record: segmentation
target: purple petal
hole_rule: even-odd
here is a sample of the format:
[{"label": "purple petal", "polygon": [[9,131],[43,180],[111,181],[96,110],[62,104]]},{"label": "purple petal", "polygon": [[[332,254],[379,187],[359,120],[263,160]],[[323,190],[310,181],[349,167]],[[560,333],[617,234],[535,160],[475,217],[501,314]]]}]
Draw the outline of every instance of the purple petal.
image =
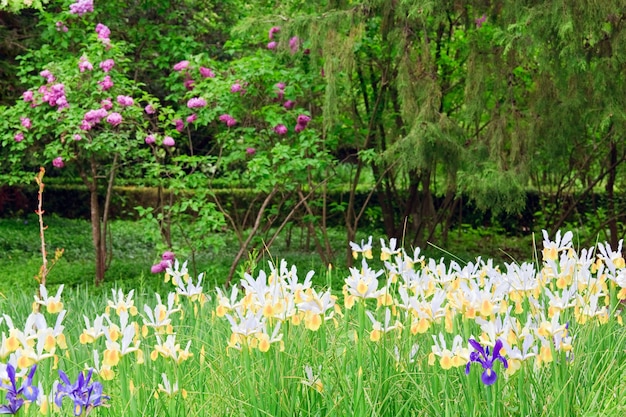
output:
[{"label": "purple petal", "polygon": [[497,374],[490,368],[488,368],[482,373],[481,378],[482,382],[486,385],[491,385],[495,383],[497,379]]}]

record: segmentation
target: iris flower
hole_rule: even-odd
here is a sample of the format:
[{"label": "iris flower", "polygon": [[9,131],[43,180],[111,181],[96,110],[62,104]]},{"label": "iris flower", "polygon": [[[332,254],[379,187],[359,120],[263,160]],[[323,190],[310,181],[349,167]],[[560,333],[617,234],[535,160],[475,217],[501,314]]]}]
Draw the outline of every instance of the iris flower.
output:
[{"label": "iris flower", "polygon": [[484,370],[481,376],[482,382],[486,385],[491,385],[495,383],[497,379],[497,375],[493,369],[494,363],[497,359],[501,361],[505,368],[508,368],[508,361],[500,354],[503,344],[501,340],[497,339],[491,352],[488,345],[485,349],[479,342],[474,339],[469,339],[469,342],[476,351],[470,353],[470,359],[466,366],[465,374],[469,374],[471,365],[474,362],[481,364]]},{"label": "iris flower", "polygon": [[74,415],[78,416],[83,414],[84,410],[86,415],[95,407],[103,405],[105,400],[110,398],[102,394],[103,388],[100,382],[90,382],[93,371],[91,368],[85,378],[84,372],[80,372],[75,383],[71,382],[66,374],[62,370],[58,370],[61,381],[58,385],[57,392],[55,398],[55,404],[61,409],[63,397],[67,396],[71,398],[74,403]]},{"label": "iris flower", "polygon": [[9,384],[0,381],[0,387],[6,391],[6,399],[9,404],[0,404],[0,414],[16,414],[23,404],[25,400],[32,401],[36,401],[38,394],[38,388],[33,386],[32,385],[32,380],[37,366],[33,366],[22,385],[18,388],[16,382],[16,375],[14,366],[10,363],[6,365],[6,373],[8,377]]}]

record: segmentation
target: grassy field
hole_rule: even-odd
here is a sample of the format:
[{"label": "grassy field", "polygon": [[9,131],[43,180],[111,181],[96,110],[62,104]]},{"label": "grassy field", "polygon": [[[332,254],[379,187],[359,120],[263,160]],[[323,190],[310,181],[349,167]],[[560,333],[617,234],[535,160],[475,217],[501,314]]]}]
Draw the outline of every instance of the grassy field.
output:
[{"label": "grassy field", "polygon": [[[76,284],[58,293],[55,284],[36,298],[41,313],[33,312],[33,289],[0,298],[1,323],[0,375],[10,380],[9,369],[17,368],[16,384],[24,389],[14,396],[7,384],[4,405],[25,398],[20,415],[65,415],[140,416],[525,416],[586,416],[625,415],[626,359],[622,299],[626,298],[626,264],[621,255],[605,247],[592,254],[575,252],[565,238],[548,243],[543,264],[526,263],[498,268],[489,260],[465,265],[422,256],[422,252],[394,250],[390,242],[370,256],[367,249],[358,254],[357,268],[346,274],[318,269],[315,283],[309,279],[308,269],[294,269],[290,263],[260,268],[228,290],[214,288],[207,273],[204,281],[188,273],[180,262],[164,274],[134,276],[117,282],[119,288],[104,290]],[[147,235],[125,254],[132,260],[154,251]],[[144,256],[148,266],[156,256]],[[75,258],[63,258],[71,268]]]}]

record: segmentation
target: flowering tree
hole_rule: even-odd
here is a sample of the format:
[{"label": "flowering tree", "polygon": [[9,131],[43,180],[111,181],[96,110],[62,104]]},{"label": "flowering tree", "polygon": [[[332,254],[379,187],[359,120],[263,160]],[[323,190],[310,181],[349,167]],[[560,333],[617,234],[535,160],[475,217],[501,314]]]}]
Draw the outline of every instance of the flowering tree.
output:
[{"label": "flowering tree", "polygon": [[[78,176],[89,190],[92,232],[96,264],[95,283],[102,283],[109,260],[107,252],[107,226],[113,184],[119,168],[124,164],[142,159],[150,153],[145,148],[143,131],[149,126],[150,120],[138,102],[143,101],[149,102],[155,100],[140,89],[138,84],[126,76],[124,53],[127,45],[112,41],[110,29],[104,24],[91,22],[92,2],[80,0],[58,15],[43,15],[44,36],[51,38],[54,49],[46,46],[23,57],[22,78],[31,86],[17,103],[4,111],[3,133],[0,139],[4,148],[9,148],[8,161],[12,168],[9,181],[24,181],[32,168],[44,164],[51,164],[63,176]],[[104,188],[104,200],[100,199]]]}]

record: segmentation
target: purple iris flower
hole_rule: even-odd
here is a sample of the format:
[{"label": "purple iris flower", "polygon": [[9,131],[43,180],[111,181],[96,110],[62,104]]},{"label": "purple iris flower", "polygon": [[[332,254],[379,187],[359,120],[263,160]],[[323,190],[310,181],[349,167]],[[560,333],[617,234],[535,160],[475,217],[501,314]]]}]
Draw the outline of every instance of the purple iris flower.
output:
[{"label": "purple iris flower", "polygon": [[105,400],[110,398],[102,394],[103,388],[101,382],[90,382],[93,371],[91,368],[86,376],[81,371],[75,383],[71,382],[66,374],[62,370],[58,370],[61,381],[58,385],[57,392],[55,396],[55,404],[61,409],[63,397],[67,396],[71,398],[74,403],[74,415],[78,416],[82,414],[84,409],[86,414],[95,407],[103,405]]},{"label": "purple iris flower", "polygon": [[476,351],[470,353],[470,361],[467,363],[465,373],[469,375],[471,363],[475,362],[481,364],[484,370],[481,376],[482,382],[486,385],[491,385],[495,383],[497,379],[497,375],[493,369],[494,363],[496,360],[500,360],[505,368],[508,368],[508,361],[500,353],[503,345],[501,340],[497,339],[491,352],[489,346],[485,348],[477,341],[474,339],[469,339],[469,342]]},{"label": "purple iris flower", "polygon": [[0,387],[6,391],[6,399],[9,404],[0,404],[0,414],[16,414],[26,400],[31,401],[36,401],[38,394],[38,388],[33,386],[32,385],[32,380],[36,369],[36,365],[32,367],[27,377],[20,387],[18,388],[16,384],[16,376],[15,369],[12,364],[7,364],[6,370],[9,380],[9,384],[6,384],[0,381]]}]

